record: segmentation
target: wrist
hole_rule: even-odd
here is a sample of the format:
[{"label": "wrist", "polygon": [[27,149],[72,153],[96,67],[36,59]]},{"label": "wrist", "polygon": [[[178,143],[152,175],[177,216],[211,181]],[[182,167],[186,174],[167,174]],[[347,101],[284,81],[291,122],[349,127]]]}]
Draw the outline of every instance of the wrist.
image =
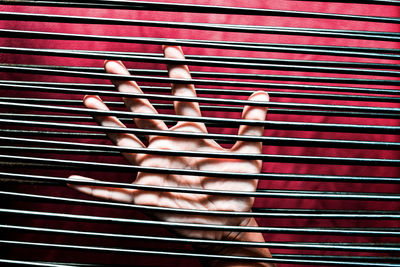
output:
[{"label": "wrist", "polygon": [[[247,257],[266,258],[271,258],[271,255],[269,249],[265,247],[256,247],[228,246],[223,247],[210,247],[206,248],[206,252],[221,255],[243,256]],[[213,260],[212,262],[208,261],[205,266],[232,267],[241,266],[241,267],[250,266],[254,267],[258,266],[263,267],[277,267],[274,263],[261,262],[249,261],[248,262],[242,261],[237,261]],[[233,232],[227,236],[226,240],[232,241],[245,242],[265,242],[262,234],[258,232]],[[253,218],[248,218],[243,221],[239,226],[248,227],[258,227],[257,221]]]}]

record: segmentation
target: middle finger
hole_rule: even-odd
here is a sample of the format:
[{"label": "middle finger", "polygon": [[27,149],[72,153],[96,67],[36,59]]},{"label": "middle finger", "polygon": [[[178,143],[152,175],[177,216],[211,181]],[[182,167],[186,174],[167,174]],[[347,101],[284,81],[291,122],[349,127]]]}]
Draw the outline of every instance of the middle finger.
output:
[{"label": "middle finger", "polygon": [[[202,117],[198,102],[188,102],[174,101],[174,108],[177,115],[188,116]],[[188,67],[185,65],[176,65],[170,64],[166,67],[168,68],[168,73],[170,78],[179,79],[192,79]],[[173,95],[180,96],[196,97],[196,93],[195,88],[193,84],[183,84],[175,83],[171,85]],[[164,54],[165,58],[176,59],[183,59],[185,58],[181,47],[177,46],[163,46]],[[206,132],[206,126],[202,123],[196,123],[202,130],[202,131]]]}]

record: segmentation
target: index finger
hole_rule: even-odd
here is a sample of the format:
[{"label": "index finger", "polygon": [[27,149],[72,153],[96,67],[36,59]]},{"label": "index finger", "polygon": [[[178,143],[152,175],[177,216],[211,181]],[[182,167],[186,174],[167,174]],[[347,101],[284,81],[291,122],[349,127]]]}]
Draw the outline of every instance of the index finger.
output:
[{"label": "index finger", "polygon": [[[198,102],[174,101],[174,107],[176,115],[202,117],[200,107]],[[188,66],[180,64],[167,64],[168,73],[170,78],[181,79],[191,79],[191,77]],[[178,96],[196,97],[197,96],[195,88],[193,84],[186,84],[175,83],[171,84],[172,94]],[[180,46],[172,46],[164,45],[163,48],[165,58],[176,59],[186,59]],[[196,123],[201,127],[202,131],[207,132],[205,125],[202,123]]]}]

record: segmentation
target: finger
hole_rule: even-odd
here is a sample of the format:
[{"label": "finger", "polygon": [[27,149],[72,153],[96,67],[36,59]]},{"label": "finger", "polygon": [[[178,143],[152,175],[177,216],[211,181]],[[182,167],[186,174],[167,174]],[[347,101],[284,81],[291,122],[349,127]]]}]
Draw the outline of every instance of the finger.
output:
[{"label": "finger", "polygon": [[[237,141],[233,147],[232,146],[232,151],[243,153],[262,153],[262,142]],[[267,107],[245,106],[242,115],[242,119],[249,120],[265,120],[267,112]],[[239,128],[238,134],[241,135],[262,136],[264,131],[264,127],[260,126],[255,126],[241,125]],[[257,91],[250,96],[249,100],[253,101],[262,102],[269,102],[269,97],[267,93],[262,91]]]},{"label": "finger", "polygon": [[[143,144],[135,135],[126,133],[108,133],[107,135],[114,144],[118,146],[138,148],[146,147]],[[101,110],[109,110],[109,109],[98,96],[85,96],[84,100],[84,104],[87,108]],[[115,117],[109,116],[95,116],[96,121],[102,126],[113,127],[117,127],[126,128],[126,126],[119,120]],[[131,163],[135,165],[137,164],[136,158],[136,154],[130,153],[122,153],[127,160]]]},{"label": "finger", "polygon": [[[125,104],[129,110],[135,113],[145,113],[156,114],[158,113],[151,103],[146,99],[136,98],[132,98],[124,97],[123,100]],[[141,128],[157,130],[167,130],[168,128],[162,120],[148,119],[141,119],[135,118],[134,120],[137,126]],[[130,93],[143,93],[135,81],[120,81],[114,80],[111,82],[115,85],[119,92]],[[125,75],[129,75],[130,73],[120,61],[105,61],[105,68],[106,72],[114,74]]]},{"label": "finger", "polygon": [[[188,102],[174,101],[174,108],[177,115],[188,116],[201,116],[200,106],[199,106],[198,102]],[[179,65],[167,64],[168,73],[170,78],[179,79],[191,79],[191,77],[188,66],[184,65]],[[195,88],[193,84],[181,84],[175,83],[171,84],[172,94],[178,96],[197,97],[196,93]],[[165,58],[176,59],[185,59],[182,49],[178,46],[163,46],[163,49]],[[204,124],[201,124],[205,128]]]},{"label": "finger", "polygon": [[[119,188],[103,187],[99,186],[83,185],[68,184],[68,186],[88,195],[95,197],[118,202],[133,203],[135,190],[133,189]],[[72,180],[87,181],[96,181],[94,179],[77,175],[72,175],[68,178]]]}]

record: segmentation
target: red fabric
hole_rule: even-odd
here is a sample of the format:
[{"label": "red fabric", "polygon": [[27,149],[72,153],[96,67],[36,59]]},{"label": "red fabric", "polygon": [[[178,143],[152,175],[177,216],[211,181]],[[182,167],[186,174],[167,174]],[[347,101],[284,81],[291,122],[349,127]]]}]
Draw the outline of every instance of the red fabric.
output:
[{"label": "red fabric", "polygon": [[[143,27],[92,25],[11,21],[0,21],[2,28],[40,31],[77,33],[97,35],[196,39],[225,40],[241,42],[255,42],[366,47],[399,48],[398,43],[379,41],[266,34],[250,34]],[[79,9],[40,7],[1,6],[1,11],[22,12],[146,20],[217,23],[318,28],[399,32],[399,26],[392,24],[352,21],[321,19],[207,14],[90,9]],[[288,1],[205,1],[182,1],[184,3],[250,7],[376,16],[398,17],[400,9],[396,7],[372,5]],[[399,177],[399,168],[391,167],[321,165],[313,164],[289,164],[264,162],[263,172],[272,173],[287,173],[333,175]],[[132,255],[96,255],[88,259],[86,255],[69,251],[53,250],[48,251],[37,249],[34,254],[23,251],[38,260],[78,260],[139,265],[186,266],[199,264],[195,260],[148,257]],[[0,46],[139,52],[154,52],[161,53],[161,47],[154,45],[76,41],[14,39],[0,38]],[[380,210],[399,210],[399,203],[378,201],[352,201],[266,198],[256,200],[256,207],[277,208]],[[360,183],[307,182],[303,181],[260,181],[259,188],[274,189],[398,193],[400,189],[399,185]],[[380,59],[324,56],[319,55],[241,51],[237,50],[207,49],[184,47],[184,52],[188,54],[276,58],[289,59],[323,60],[369,62],[398,64],[400,62]],[[269,146],[264,148],[264,154],[314,155],[319,156],[348,157],[399,158],[399,151],[363,150],[302,147]],[[300,219],[293,220],[283,219],[259,219],[260,225],[269,226],[314,227],[399,227],[399,221],[324,220]],[[287,131],[266,129],[265,136],[271,136],[400,142],[398,136],[302,131]],[[399,126],[399,120],[354,118],[327,116],[305,116],[270,114],[267,119],[274,121],[295,121],[329,123],[338,123]],[[102,60],[94,60],[20,55],[0,54],[0,63],[89,66],[102,66]],[[372,237],[346,237],[270,234],[265,234],[265,241],[334,242],[399,242],[395,239]],[[70,213],[120,217],[143,217],[139,212],[79,206],[66,206],[32,203],[31,206],[40,210],[54,210]],[[208,67],[190,67],[191,70],[257,73],[263,74],[346,77],[364,78],[367,76],[357,76],[287,71],[212,68]],[[272,97],[271,101],[288,102],[372,106],[399,107],[399,104],[385,103],[285,98]],[[104,81],[62,77],[51,77],[1,73],[1,79],[18,79],[69,82],[85,82],[100,83]],[[140,228],[101,224],[97,226],[89,224],[82,226],[90,230],[111,231],[125,233],[153,233],[154,229],[144,227]],[[163,244],[135,242],[127,241],[124,245],[109,239],[106,244],[102,239],[97,245],[122,247],[145,248],[163,248]],[[39,97],[64,97],[72,99],[82,99],[80,95],[51,95],[39,92],[3,91],[1,95]],[[119,176],[111,174],[82,173],[99,179],[132,182],[132,175]],[[300,251],[271,249],[272,253],[333,254],[325,251]],[[71,190],[55,187],[52,195],[83,197]],[[84,238],[70,239],[64,236],[53,236],[51,241],[55,243],[63,243],[72,241],[87,242]],[[165,68],[158,65],[129,62],[125,64],[131,68]],[[66,222],[46,222],[46,225],[52,225],[75,229],[79,223]],[[205,116],[237,117],[241,114],[217,112],[203,112]],[[41,174],[67,177],[72,171],[42,171]],[[79,157],[81,160],[102,161],[102,156]],[[236,129],[212,129],[219,133],[236,133]],[[21,249],[9,250],[10,257],[21,255]],[[25,234],[24,240],[38,240],[34,234]],[[32,220],[32,225],[42,225],[42,220]],[[14,202],[12,207],[22,207],[27,204]],[[363,85],[358,87],[386,88],[382,86]],[[176,245],[168,248],[190,248],[187,246]],[[120,158],[115,158],[114,162],[126,163]],[[32,187],[24,186],[22,190],[31,191]],[[44,241],[48,241],[49,236],[43,236]],[[34,190],[42,190],[41,187],[35,186]],[[165,231],[158,229],[157,231],[168,235]],[[268,92],[277,90],[265,88]]]}]

